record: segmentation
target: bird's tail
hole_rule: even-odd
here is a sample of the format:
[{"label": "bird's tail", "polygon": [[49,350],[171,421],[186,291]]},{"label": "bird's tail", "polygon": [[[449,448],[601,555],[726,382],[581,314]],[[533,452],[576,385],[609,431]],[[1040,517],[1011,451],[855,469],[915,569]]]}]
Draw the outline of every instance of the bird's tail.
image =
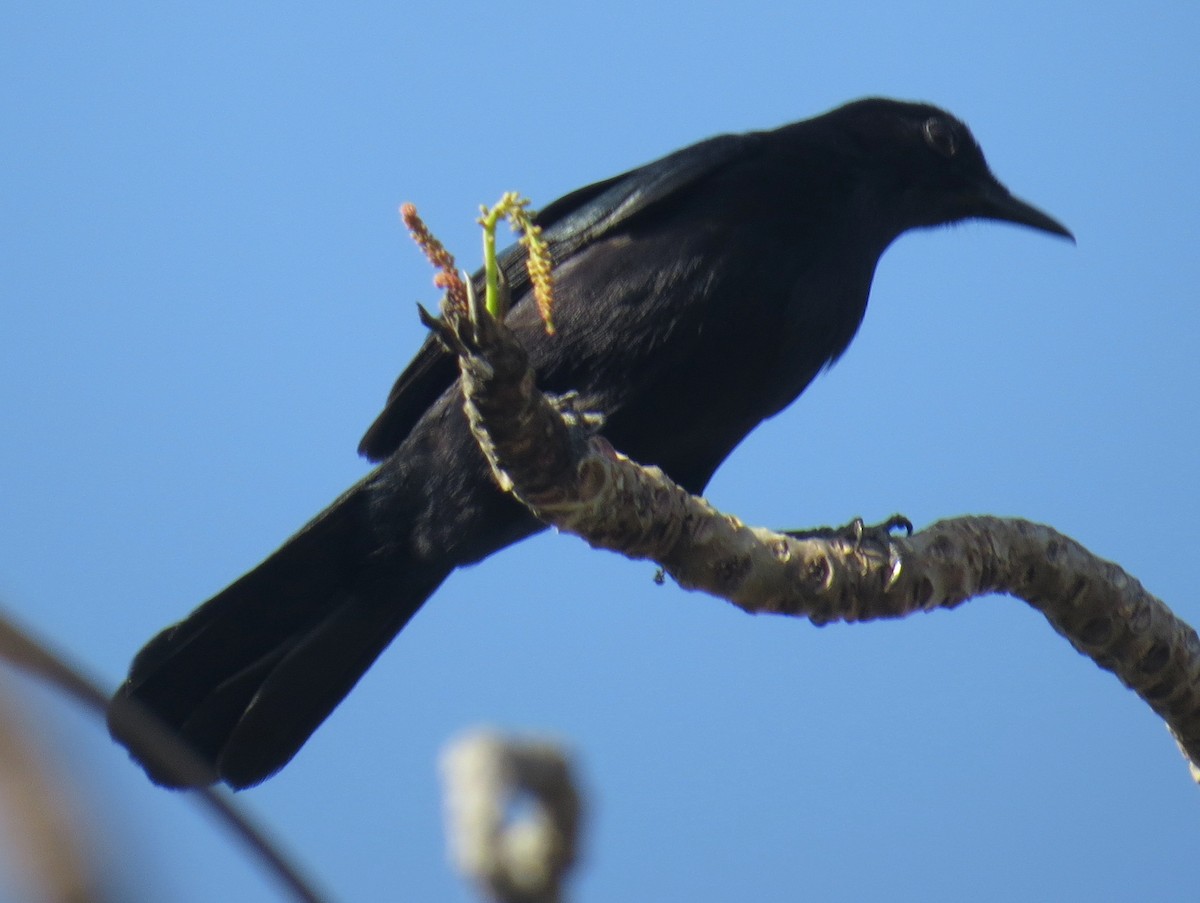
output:
[{"label": "bird's tail", "polygon": [[[109,729],[159,784],[178,786],[223,780],[237,789],[257,784],[287,763],[447,575],[452,566],[423,561],[394,548],[381,550],[372,530],[366,480],[341,497],[264,562],[198,608],[183,621],[161,632],[139,652],[109,711]],[[199,774],[172,766],[139,727],[147,713],[188,745],[210,770]]]}]

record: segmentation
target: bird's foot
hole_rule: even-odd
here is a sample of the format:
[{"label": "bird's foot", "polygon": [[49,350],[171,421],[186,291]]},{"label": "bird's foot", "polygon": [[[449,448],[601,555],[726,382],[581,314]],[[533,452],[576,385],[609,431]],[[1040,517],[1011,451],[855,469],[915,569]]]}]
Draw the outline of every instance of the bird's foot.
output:
[{"label": "bird's foot", "polygon": [[542,393],[558,411],[569,427],[581,430],[585,436],[589,437],[598,434],[603,429],[605,422],[605,417],[602,412],[583,409],[580,394],[576,391],[572,390],[560,395],[556,395],[546,392]]},{"label": "bird's foot", "polygon": [[801,530],[781,530],[783,534],[796,539],[811,539],[840,540],[850,543],[855,550],[860,549],[865,544],[884,546],[888,544],[894,531],[902,529],[908,537],[913,534],[913,524],[906,516],[895,514],[881,523],[867,526],[861,518],[856,518],[846,525],[839,527],[819,527]]}]

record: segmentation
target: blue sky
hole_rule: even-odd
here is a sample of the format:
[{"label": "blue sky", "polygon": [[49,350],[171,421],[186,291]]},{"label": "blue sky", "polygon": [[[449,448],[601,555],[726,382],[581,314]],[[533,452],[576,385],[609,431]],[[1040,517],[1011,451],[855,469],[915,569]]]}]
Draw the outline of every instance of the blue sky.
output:
[{"label": "blue sky", "polygon": [[[368,468],[353,449],[422,336],[413,302],[435,302],[429,271],[400,226],[395,208],[410,199],[466,265],[478,262],[475,207],[515,188],[540,203],[714,133],[775,126],[871,93],[933,101],[970,123],[1001,180],[1075,230],[1077,247],[1004,224],[975,224],[903,237],[882,259],[862,333],[842,361],[790,409],[758,430],[716,475],[709,499],[751,522],[788,527],[904,512],[919,525],[965,512],[1017,515],[1052,524],[1125,567],[1195,624],[1192,529],[1200,503],[1196,471],[1200,256],[1200,83],[1195,74],[1200,7],[1184,3],[806,4],[751,1],[729,6],[484,4],[6,4],[0,14],[0,342],[0,598],[5,608],[113,686],[141,642],[251,567]],[[593,812],[578,900],[1194,900],[1187,881],[1200,837],[1200,796],[1160,721],[1113,678],[1080,657],[1024,604],[999,597],[896,623],[828,627],[743,614],[714,599],[652,584],[653,568],[545,535],[453,576],[288,769],[242,799],[339,900],[473,900],[444,862],[435,758],[448,737],[479,723],[562,736],[577,752]],[[152,788],[89,718],[18,681],[13,690],[49,714],[61,766],[81,777],[104,820],[109,864],[158,900],[272,900],[273,887],[187,799]]]}]

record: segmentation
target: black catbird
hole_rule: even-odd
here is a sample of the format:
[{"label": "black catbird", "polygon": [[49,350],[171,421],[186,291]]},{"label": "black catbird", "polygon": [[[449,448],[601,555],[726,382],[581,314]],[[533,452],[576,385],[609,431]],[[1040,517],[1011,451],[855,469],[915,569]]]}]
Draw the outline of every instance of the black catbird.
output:
[{"label": "black catbird", "polygon": [[[689,491],[701,492],[719,464],[758,423],[782,410],[843,353],[861,323],[877,261],[890,243],[907,230],[975,218],[1009,221],[1070,238],[1065,226],[1011,195],[992,175],[972,134],[958,119],[930,105],[869,98],[775,130],[712,138],[610,179],[580,189],[548,205],[537,218],[555,260],[557,335],[547,336],[538,320],[520,247],[508,250],[500,261],[515,300],[507,320],[526,345],[545,391],[579,393],[578,409],[603,414],[607,439],[637,461],[657,465]],[[242,788],[261,782],[288,762],[449,573],[538,531],[544,526],[496,486],[466,427],[454,359],[429,338],[397,382],[358,450],[379,465],[261,564],[144,646],[110,709],[109,726],[161,784],[195,782],[149,762],[128,715],[130,700],[142,704],[212,767],[206,778]]]}]

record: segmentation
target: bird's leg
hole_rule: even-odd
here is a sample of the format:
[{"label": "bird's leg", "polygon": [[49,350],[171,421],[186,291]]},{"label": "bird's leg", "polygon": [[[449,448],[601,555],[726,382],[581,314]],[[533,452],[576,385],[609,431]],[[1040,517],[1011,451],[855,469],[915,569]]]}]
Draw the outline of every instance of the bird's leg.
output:
[{"label": "bird's leg", "polygon": [[909,537],[913,532],[913,523],[906,517],[896,513],[881,523],[867,526],[861,518],[855,518],[849,524],[839,527],[821,527],[799,530],[780,530],[781,534],[800,540],[809,539],[842,540],[849,543],[857,550],[865,543],[885,545],[889,542],[893,532],[902,528]]}]

